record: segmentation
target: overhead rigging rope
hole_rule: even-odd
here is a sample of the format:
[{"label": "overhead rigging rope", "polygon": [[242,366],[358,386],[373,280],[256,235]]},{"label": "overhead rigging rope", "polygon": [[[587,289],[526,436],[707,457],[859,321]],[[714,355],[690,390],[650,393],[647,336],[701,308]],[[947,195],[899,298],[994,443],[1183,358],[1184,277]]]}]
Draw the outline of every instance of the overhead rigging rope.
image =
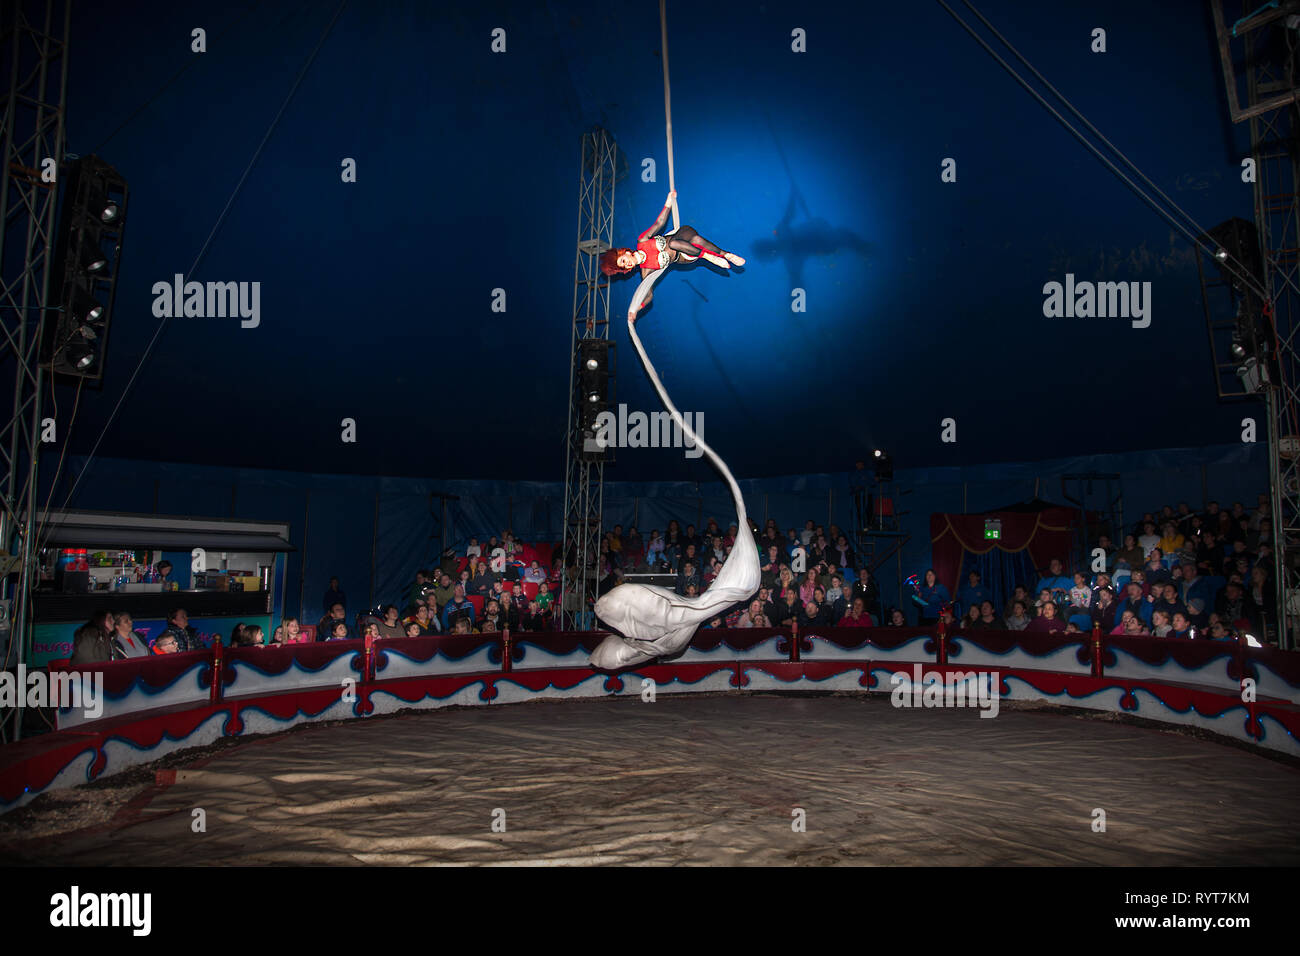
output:
[{"label": "overhead rigging rope", "polygon": [[[666,19],[666,0],[660,0],[661,40],[661,53],[663,65],[667,153],[670,187],[670,191],[675,193],[675,179],[671,111],[671,104]],[[671,203],[671,210],[674,233],[679,227],[679,212],[675,195]]]},{"label": "overhead rigging rope", "polygon": [[[1139,197],[1188,239],[1192,244],[1217,261],[1265,300],[1272,298],[1259,280],[1248,274],[1235,259],[1217,260],[1217,249],[1210,246],[1161,206],[1119,168],[1063,116],[954,11],[945,0],[936,1],[1028,92],[1071,133]],[[1151,182],[1130,160],[1107,140],[1054,88],[1043,79],[1044,84],[1144,181]],[[1041,79],[1041,75],[996,31],[968,0],[962,0],[1015,56]],[[1204,235],[1204,230],[1185,212],[1161,193],[1164,199]]]}]

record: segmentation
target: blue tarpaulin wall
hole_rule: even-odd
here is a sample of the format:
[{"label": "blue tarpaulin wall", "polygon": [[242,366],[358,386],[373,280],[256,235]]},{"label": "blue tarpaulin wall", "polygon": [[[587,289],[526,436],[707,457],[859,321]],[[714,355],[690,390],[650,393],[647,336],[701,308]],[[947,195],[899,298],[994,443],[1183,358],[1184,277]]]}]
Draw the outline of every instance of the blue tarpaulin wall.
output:
[{"label": "blue tarpaulin wall", "polygon": [[[446,502],[447,542],[461,546],[471,536],[482,538],[510,527],[521,540],[558,541],[562,535],[563,482],[452,480],[318,474],[215,467],[104,458],[95,458],[70,503],[64,499],[86,462],[70,456],[59,479],[52,506],[154,514],[284,521],[290,524],[291,543],[300,550],[287,557],[286,610],[313,621],[323,613],[321,602],[331,576],[339,576],[351,611],[400,597],[418,568],[435,564],[441,543],[442,503],[437,494],[459,496]],[[1266,448],[1244,444],[1194,449],[1170,449],[1033,462],[895,471],[896,484],[910,493],[898,499],[902,529],[911,535],[902,552],[904,577],[930,565],[929,517],[932,512],[979,513],[1037,496],[1063,504],[1060,474],[1119,473],[1126,521],[1130,524],[1144,512],[1184,500],[1197,510],[1210,498],[1254,507],[1257,495],[1269,487]],[[712,516],[724,528],[736,518],[724,483],[666,482],[605,482],[605,527],[665,528],[671,518],[701,527]],[[740,482],[751,517],[761,526],[771,516],[782,529],[802,526],[807,519],[848,529],[854,525],[848,472],[767,478]],[[885,604],[897,601],[897,564],[892,559],[878,572]],[[41,501],[47,497],[53,469],[46,467]]]}]

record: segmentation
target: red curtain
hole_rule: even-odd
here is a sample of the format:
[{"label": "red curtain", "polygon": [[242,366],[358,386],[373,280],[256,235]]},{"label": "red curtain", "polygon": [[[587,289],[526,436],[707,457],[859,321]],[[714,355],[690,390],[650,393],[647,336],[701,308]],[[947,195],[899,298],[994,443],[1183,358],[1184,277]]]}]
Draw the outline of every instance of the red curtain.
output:
[{"label": "red curtain", "polygon": [[[1052,557],[1068,558],[1072,544],[1072,524],[1076,513],[1064,508],[1052,508],[1037,512],[1014,512],[968,515],[964,514],[931,513],[932,558],[937,577],[954,596],[959,585],[958,578],[966,551],[981,554],[997,548],[1011,553],[1027,549],[1036,567],[1044,567]],[[998,540],[984,539],[986,518],[996,518],[1002,521],[1002,537]]]}]

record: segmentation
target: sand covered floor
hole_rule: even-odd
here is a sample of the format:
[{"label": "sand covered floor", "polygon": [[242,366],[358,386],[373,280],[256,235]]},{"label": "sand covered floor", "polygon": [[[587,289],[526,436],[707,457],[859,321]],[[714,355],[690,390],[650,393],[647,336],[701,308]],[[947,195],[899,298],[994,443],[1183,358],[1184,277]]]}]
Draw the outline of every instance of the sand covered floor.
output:
[{"label": "sand covered floor", "polygon": [[[117,789],[80,788],[18,812],[0,834],[0,853],[10,860],[81,865],[485,864],[1264,865],[1300,863],[1300,769],[1241,749],[1181,733],[1041,709],[1004,707],[995,719],[981,719],[975,709],[896,710],[885,696],[661,695],[656,703],[614,699],[467,708],[313,726],[224,748],[178,769],[175,783],[158,787],[140,779]],[[42,834],[71,801],[99,806],[101,819],[80,818],[81,831]],[[206,832],[192,831],[196,807],[206,814]],[[1093,813],[1105,810],[1106,832],[1093,832]],[[794,832],[795,808],[806,813],[806,832]]]}]

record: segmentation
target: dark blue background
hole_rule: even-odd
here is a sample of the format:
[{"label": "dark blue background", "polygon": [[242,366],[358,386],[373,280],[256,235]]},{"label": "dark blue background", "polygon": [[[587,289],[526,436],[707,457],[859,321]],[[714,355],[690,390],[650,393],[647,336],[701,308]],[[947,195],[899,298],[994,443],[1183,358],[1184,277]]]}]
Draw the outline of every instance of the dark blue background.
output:
[{"label": "dark blue background", "polygon": [[[705,413],[705,434],[741,477],[844,470],[874,444],[891,448],[900,466],[953,465],[1238,441],[1242,408],[1216,404],[1192,250],[1028,96],[934,3],[844,5],[840,3],[668,4],[677,177],[683,221],[751,261],[732,275],[702,265],[666,275],[640,330],[680,408]],[[616,238],[627,245],[656,215],[668,186],[656,4],[351,2],[338,19],[191,279],[262,282],[262,326],[244,330],[236,319],[170,319],[99,452],[114,457],[299,470],[431,477],[560,480],[563,474],[580,133],[599,121],[615,134],[631,165],[616,194]],[[101,154],[131,182],[128,229],[104,391],[84,396],[70,447],[88,451],[156,328],[150,286],[190,267],[338,4],[320,1],[224,4],[76,4],[67,120],[69,151]],[[986,0],[978,6],[1014,44],[1204,227],[1251,211],[1251,187],[1239,181],[1243,131],[1229,128],[1209,15],[1197,3],[1072,2],[1042,5]],[[1118,319],[1044,319],[1042,285],[1069,272],[1083,279],[1152,281],[1155,319],[1147,330]],[[708,463],[661,451],[622,452],[609,479],[713,478]],[[641,410],[658,408],[618,317],[635,284],[614,286],[614,336],[621,343],[617,398]],[[957,417],[959,442],[940,443],[940,419]],[[790,53],[791,28],[807,29],[809,53]],[[190,53],[190,29],[207,29],[208,53]],[[357,419],[359,442],[340,443],[341,418]],[[958,160],[958,183],[939,182],[942,158]],[[358,160],[359,182],[340,182],[342,158]],[[1090,32],[1107,29],[1108,53],[1090,53]],[[490,32],[506,28],[508,53],[490,53]],[[792,287],[807,290],[808,312],[790,312]],[[642,158],[658,162],[659,182],[640,182]],[[507,313],[489,310],[495,287],[508,291]],[[59,390],[63,421],[73,393]]]}]

